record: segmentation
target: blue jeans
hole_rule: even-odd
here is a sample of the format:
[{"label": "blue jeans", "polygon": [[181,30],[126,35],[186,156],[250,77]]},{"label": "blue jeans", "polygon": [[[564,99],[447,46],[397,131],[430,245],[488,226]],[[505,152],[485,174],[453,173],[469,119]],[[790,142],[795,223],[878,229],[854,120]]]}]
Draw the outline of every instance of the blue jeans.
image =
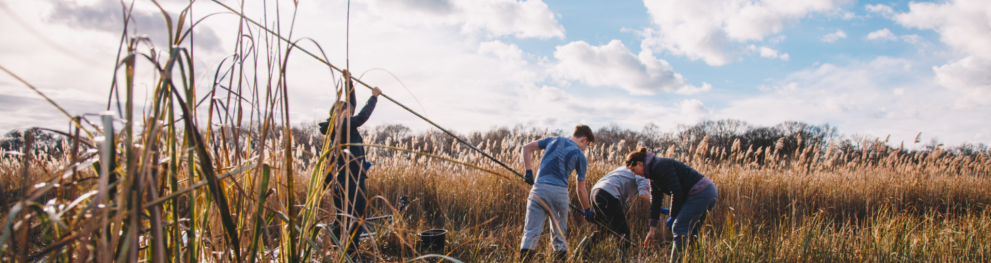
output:
[{"label": "blue jeans", "polygon": [[696,194],[688,196],[684,205],[677,216],[674,220],[672,228],[672,233],[674,237],[675,246],[673,249],[682,250],[688,243],[694,244],[698,234],[705,222],[708,212],[713,208],[718,197],[718,190],[714,184],[704,190]]},{"label": "blue jeans", "polygon": [[[524,231],[521,243],[521,249],[535,249],[537,243],[544,227],[544,223],[547,216],[552,216],[560,227],[560,231],[552,224],[550,228],[550,232],[553,240],[552,244],[554,251],[567,251],[567,244],[565,238],[569,205],[568,187],[540,183],[536,183],[532,188],[527,203],[527,210],[525,221]],[[537,196],[550,208],[550,212],[536,200]]]}]

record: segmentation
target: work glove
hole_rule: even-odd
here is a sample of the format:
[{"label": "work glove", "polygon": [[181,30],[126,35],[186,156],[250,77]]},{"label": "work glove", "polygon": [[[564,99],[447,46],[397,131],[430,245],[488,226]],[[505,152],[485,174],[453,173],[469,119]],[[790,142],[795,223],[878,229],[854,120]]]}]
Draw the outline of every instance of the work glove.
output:
[{"label": "work glove", "polygon": [[666,224],[668,228],[672,228],[673,226],[674,219],[673,217],[669,217],[666,222]]},{"label": "work glove", "polygon": [[584,210],[584,215],[587,220],[592,220],[594,217],[594,213],[592,209],[591,208],[587,208],[585,209]]},{"label": "work glove", "polygon": [[524,178],[524,180],[527,184],[532,185],[534,184],[534,178],[532,170],[526,170]]},{"label": "work glove", "polygon": [[670,210],[665,208],[660,208],[661,212],[661,214],[669,215],[670,214]]}]

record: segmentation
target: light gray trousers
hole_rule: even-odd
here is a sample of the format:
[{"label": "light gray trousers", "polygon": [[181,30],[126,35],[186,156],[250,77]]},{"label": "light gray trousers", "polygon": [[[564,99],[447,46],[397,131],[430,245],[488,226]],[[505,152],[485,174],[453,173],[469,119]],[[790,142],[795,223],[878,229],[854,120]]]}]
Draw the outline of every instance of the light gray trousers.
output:
[{"label": "light gray trousers", "polygon": [[[550,225],[550,232],[553,241],[552,244],[554,251],[567,251],[566,233],[569,204],[568,187],[538,183],[531,188],[527,203],[527,211],[525,219],[525,223],[521,245],[521,249],[536,249],[539,238],[542,233],[547,217],[552,216],[557,221],[560,231],[555,226],[552,222]],[[550,208],[550,212],[536,200],[537,196]]]}]

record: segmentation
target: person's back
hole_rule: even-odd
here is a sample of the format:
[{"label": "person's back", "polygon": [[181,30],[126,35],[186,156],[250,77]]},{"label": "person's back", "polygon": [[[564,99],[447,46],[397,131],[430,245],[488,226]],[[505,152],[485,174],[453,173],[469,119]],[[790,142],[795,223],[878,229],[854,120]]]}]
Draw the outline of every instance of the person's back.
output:
[{"label": "person's back", "polygon": [[650,179],[662,182],[668,181],[671,176],[675,177],[680,184],[677,186],[681,189],[671,189],[670,184],[656,184],[664,193],[672,194],[679,191],[687,192],[700,180],[705,176],[700,172],[678,160],[671,158],[654,156],[648,165],[649,173],[659,177]]},{"label": "person's back", "polygon": [[[592,207],[595,213],[594,218],[610,231],[618,235],[620,239],[621,258],[624,258],[631,244],[630,229],[627,222],[626,211],[628,207],[627,199],[637,196],[649,202],[649,183],[646,178],[636,175],[625,166],[620,166],[603,177],[592,187],[591,194]],[[592,234],[587,240],[584,247],[578,249],[583,253],[588,251],[590,247],[602,240],[603,235]]]},{"label": "person's back", "polygon": [[644,177],[636,175],[625,166],[620,166],[598,180],[592,189],[600,189],[607,192],[623,202],[625,207],[626,200],[634,196],[649,195],[649,181]]},{"label": "person's back", "polygon": [[536,184],[548,184],[567,187],[570,175],[574,171],[578,173],[577,180],[581,181],[585,181],[585,172],[587,165],[587,160],[584,154],[577,144],[568,138],[560,137],[548,137],[538,141],[538,146],[544,150],[544,156],[542,157],[536,179]]}]

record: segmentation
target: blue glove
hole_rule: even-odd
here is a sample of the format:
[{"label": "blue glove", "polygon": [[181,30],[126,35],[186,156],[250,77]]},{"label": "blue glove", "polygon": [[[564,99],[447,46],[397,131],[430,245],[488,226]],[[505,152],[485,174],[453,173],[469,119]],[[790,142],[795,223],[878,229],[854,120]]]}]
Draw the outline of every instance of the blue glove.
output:
[{"label": "blue glove", "polygon": [[670,210],[665,208],[661,208],[660,211],[661,209],[661,214],[669,215],[670,214]]},{"label": "blue glove", "polygon": [[594,218],[594,213],[592,209],[591,208],[587,208],[585,209],[584,210],[584,215],[587,220],[590,220]]},{"label": "blue glove", "polygon": [[674,218],[670,217],[669,217],[666,222],[666,225],[670,228],[672,228],[674,220]]},{"label": "blue glove", "polygon": [[534,178],[532,170],[526,170],[524,178],[524,180],[527,184],[532,185],[534,184]]}]

